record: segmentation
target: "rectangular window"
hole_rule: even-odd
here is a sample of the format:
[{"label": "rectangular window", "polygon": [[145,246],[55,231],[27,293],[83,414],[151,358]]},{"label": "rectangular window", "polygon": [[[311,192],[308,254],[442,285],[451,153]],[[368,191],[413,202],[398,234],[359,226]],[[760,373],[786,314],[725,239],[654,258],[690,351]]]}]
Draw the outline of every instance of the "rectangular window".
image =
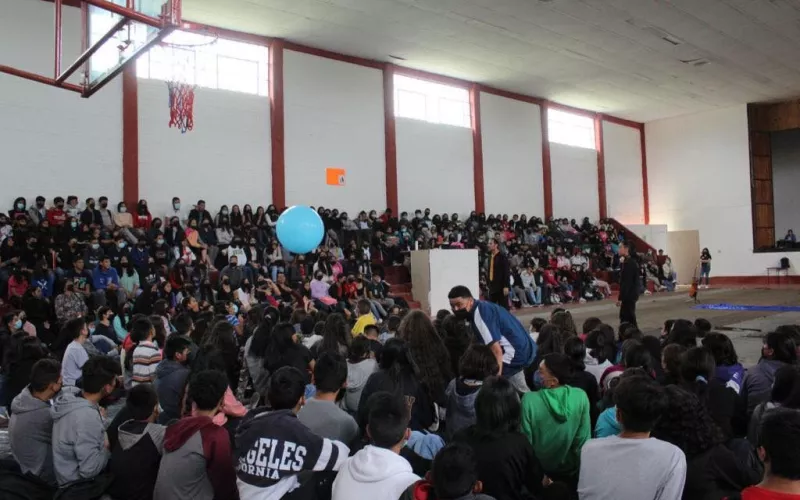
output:
[{"label": "rectangular window", "polygon": [[395,112],[396,116],[467,128],[471,128],[471,116],[468,90],[463,88],[455,87],[395,74],[394,78],[395,92]]},{"label": "rectangular window", "polygon": [[268,49],[264,46],[223,39],[177,30],[165,38],[165,43],[155,46],[147,53],[142,55],[137,62],[137,76],[141,78],[155,79],[167,81],[178,80],[206,88],[234,91],[264,96],[268,94]]},{"label": "rectangular window", "polygon": [[548,108],[548,133],[549,141],[566,145],[589,149],[596,149],[595,139],[594,120],[591,118],[555,109]]}]

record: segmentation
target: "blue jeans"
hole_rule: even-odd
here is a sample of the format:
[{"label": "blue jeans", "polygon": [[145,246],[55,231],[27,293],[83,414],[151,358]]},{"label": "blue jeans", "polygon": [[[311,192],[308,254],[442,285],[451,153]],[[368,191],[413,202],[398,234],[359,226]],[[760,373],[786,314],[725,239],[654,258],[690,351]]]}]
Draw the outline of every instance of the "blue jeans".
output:
[{"label": "blue jeans", "polygon": [[279,272],[284,272],[285,270],[283,266],[270,266],[270,270],[271,276],[272,281],[275,282],[277,281],[277,276]]},{"label": "blue jeans", "polygon": [[542,287],[534,287],[524,289],[530,302],[536,305],[542,304]]},{"label": "blue jeans", "polygon": [[703,278],[705,278],[705,285],[709,285],[710,265],[711,264],[703,263],[701,265],[699,284],[703,284]]}]

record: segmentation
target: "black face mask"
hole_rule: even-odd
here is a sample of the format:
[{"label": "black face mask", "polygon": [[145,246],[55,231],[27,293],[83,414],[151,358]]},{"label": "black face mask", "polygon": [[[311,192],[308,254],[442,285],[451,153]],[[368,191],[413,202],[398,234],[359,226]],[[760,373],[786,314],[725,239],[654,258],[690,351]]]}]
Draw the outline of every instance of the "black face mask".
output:
[{"label": "black face mask", "polygon": [[463,321],[469,319],[469,311],[465,309],[461,309],[459,310],[453,312],[453,313],[455,317],[459,320]]}]

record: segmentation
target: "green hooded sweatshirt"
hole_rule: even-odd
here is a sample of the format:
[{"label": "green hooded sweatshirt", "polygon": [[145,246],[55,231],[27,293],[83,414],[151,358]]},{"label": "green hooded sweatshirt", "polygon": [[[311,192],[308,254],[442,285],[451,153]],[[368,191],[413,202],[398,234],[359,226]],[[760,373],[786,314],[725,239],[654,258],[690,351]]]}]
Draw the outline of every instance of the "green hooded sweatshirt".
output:
[{"label": "green hooded sweatshirt", "polygon": [[588,397],[582,389],[566,386],[550,389],[545,389],[525,394],[522,400],[522,417],[521,430],[529,439],[537,457],[548,475],[575,475],[579,472],[581,448],[591,435]]}]

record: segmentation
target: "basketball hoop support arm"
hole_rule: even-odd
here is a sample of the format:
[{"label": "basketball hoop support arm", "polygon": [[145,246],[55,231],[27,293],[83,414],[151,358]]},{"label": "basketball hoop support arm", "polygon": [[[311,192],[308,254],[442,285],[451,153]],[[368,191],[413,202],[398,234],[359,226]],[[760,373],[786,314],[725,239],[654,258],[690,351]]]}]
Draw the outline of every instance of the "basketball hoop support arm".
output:
[{"label": "basketball hoop support arm", "polygon": [[[175,29],[180,22],[181,0],[173,0],[169,3],[171,7],[161,18],[148,16],[129,8],[121,6],[106,0],[81,0],[82,17],[81,34],[82,55],[62,73],[62,20],[63,0],[54,0],[55,15],[54,26],[54,76],[50,77],[0,64],[0,72],[32,81],[61,88],[79,93],[84,97],[89,97],[96,92],[121,71],[122,67],[112,73],[102,81],[93,86],[86,83],[78,85],[65,81],[90,59],[95,52],[117,32],[125,27],[129,22],[133,21],[159,29],[160,34],[138,53],[140,53],[157,43]],[[94,45],[88,46],[89,28],[86,22],[87,5],[91,5],[119,15],[121,19],[102,37]]]}]

